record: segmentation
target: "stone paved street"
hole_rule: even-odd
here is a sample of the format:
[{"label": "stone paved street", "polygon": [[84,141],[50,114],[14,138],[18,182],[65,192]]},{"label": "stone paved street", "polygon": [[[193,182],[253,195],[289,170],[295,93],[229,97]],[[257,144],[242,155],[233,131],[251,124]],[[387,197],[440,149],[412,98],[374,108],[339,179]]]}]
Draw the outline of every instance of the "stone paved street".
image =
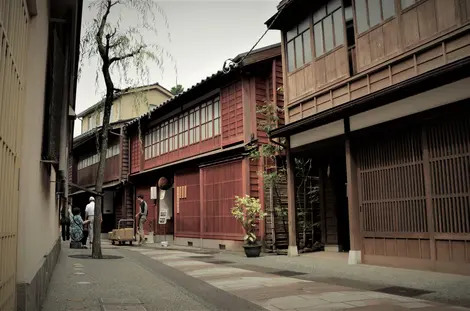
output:
[{"label": "stone paved street", "polygon": [[[50,283],[48,288],[47,296],[41,311],[66,311],[73,310],[106,311],[195,311],[217,310],[238,311],[242,310],[251,311],[260,311],[265,309],[229,293],[215,288],[204,282],[173,269],[154,260],[144,261],[148,257],[135,258],[125,255],[132,252],[110,246],[106,241],[103,245],[103,253],[107,256],[116,256],[120,258],[96,260],[89,258],[91,250],[73,250],[68,248],[68,243],[63,243],[61,252]],[[86,258],[73,258],[76,254]]]},{"label": "stone paved street", "polygon": [[395,295],[373,291],[362,290],[344,286],[335,285],[292,277],[282,276],[229,266],[220,261],[215,260],[211,262],[210,257],[206,254],[198,254],[180,250],[173,250],[141,248],[127,248],[127,249],[181,271],[195,278],[202,280],[215,287],[250,301],[268,310],[279,311],[302,311],[311,310],[320,311],[349,310],[353,311],[366,310],[413,310],[434,311],[470,310],[469,308],[446,305],[441,303],[420,299]]}]

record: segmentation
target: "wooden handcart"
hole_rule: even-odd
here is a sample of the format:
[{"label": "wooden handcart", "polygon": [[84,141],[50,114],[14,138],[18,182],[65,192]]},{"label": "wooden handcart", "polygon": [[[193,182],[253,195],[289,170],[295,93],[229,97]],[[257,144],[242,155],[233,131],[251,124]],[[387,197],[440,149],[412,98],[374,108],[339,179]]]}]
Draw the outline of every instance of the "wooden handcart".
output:
[{"label": "wooden handcart", "polygon": [[[108,233],[108,238],[112,241],[112,245],[115,245],[117,241],[119,245],[123,245],[127,243],[128,241],[131,246],[134,240],[135,224],[134,219],[120,219],[118,222],[118,228]],[[121,224],[124,222],[131,222],[132,224],[132,228],[121,228]]]}]

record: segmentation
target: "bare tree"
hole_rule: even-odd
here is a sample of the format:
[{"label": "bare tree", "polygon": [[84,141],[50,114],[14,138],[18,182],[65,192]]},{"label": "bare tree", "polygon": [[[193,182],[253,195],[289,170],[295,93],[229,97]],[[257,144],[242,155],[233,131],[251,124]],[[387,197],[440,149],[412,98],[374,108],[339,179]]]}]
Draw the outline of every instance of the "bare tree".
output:
[{"label": "bare tree", "polygon": [[[105,95],[98,108],[103,112],[102,129],[98,131],[97,146],[99,158],[98,171],[95,187],[95,192],[102,193],[103,189],[106,155],[108,147],[108,137],[111,108],[114,100],[131,88],[144,84],[149,78],[150,69],[155,66],[163,72],[162,61],[165,56],[171,59],[171,55],[167,53],[157,44],[153,44],[148,41],[157,35],[157,17],[162,18],[170,40],[168,22],[165,13],[159,5],[153,0],[90,0],[89,10],[97,12],[93,21],[86,26],[81,45],[81,66],[86,59],[96,58],[98,63],[96,74],[96,80],[97,86],[102,76],[105,86]],[[100,237],[101,233],[102,197],[98,195],[96,199],[93,238],[92,258],[102,259],[102,254]]]}]

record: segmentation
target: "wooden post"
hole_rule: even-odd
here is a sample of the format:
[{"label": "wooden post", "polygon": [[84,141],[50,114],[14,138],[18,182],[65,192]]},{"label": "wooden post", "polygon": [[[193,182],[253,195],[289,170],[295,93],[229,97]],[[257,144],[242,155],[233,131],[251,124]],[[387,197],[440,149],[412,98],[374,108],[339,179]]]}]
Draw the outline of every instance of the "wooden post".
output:
[{"label": "wooden post", "polygon": [[289,243],[288,248],[288,256],[298,256],[297,240],[296,223],[296,217],[295,194],[295,171],[294,173],[295,166],[294,159],[291,153],[289,143],[289,139],[287,139],[286,157],[287,165],[287,184],[288,206],[288,239]]},{"label": "wooden post", "polygon": [[358,181],[356,161],[355,154],[351,147],[351,140],[349,134],[349,119],[345,120],[346,138],[345,144],[346,160],[347,182],[348,206],[349,221],[350,239],[349,264],[358,264],[362,262],[361,244],[362,240],[360,230],[360,210],[358,194]]}]

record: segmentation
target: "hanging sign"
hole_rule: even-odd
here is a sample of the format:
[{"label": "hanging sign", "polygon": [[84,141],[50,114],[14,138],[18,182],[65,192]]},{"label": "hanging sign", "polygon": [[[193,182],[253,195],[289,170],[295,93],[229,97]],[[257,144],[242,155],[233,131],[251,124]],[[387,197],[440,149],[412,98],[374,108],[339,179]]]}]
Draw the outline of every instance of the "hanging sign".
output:
[{"label": "hanging sign", "polygon": [[161,224],[166,224],[167,221],[168,211],[167,209],[161,208],[159,214],[159,218],[158,223]]}]

